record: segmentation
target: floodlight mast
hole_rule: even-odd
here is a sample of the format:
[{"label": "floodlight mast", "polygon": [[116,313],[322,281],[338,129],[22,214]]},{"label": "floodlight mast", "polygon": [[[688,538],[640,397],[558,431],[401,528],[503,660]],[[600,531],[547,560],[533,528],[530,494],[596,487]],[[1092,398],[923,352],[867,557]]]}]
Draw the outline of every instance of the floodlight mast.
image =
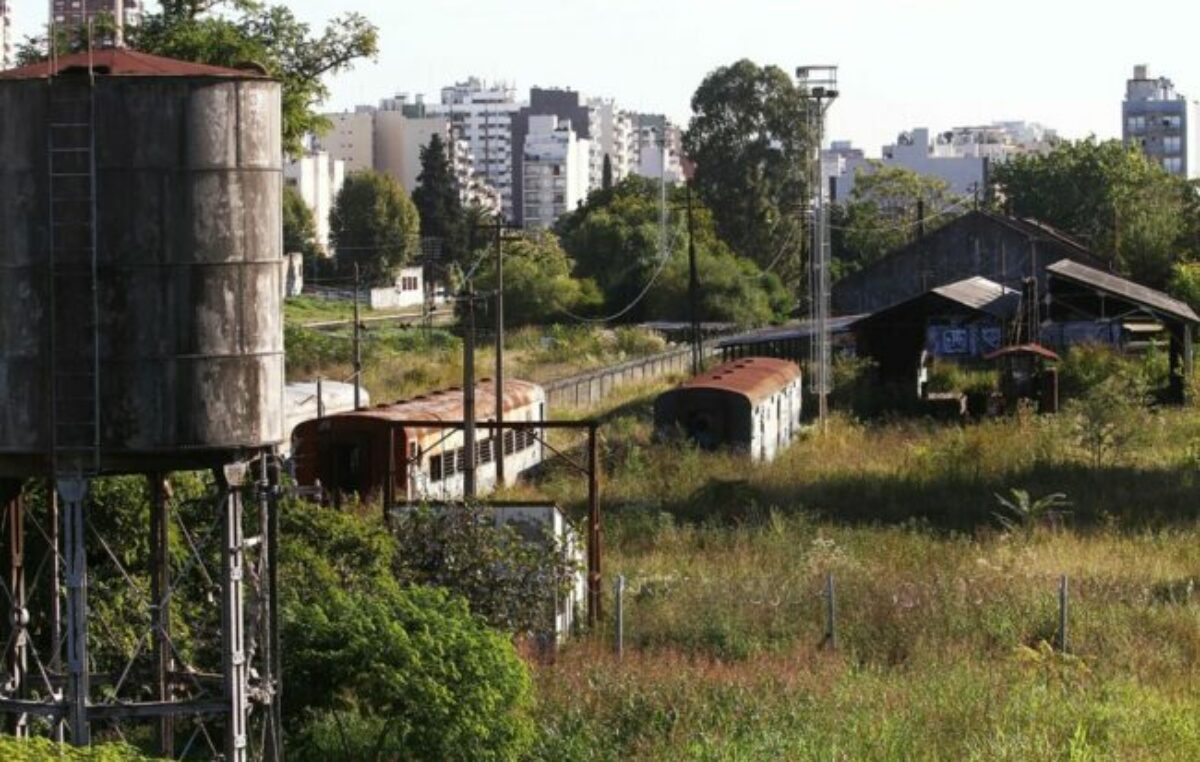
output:
[{"label": "floodlight mast", "polygon": [[806,113],[812,144],[812,151],[807,169],[810,180],[812,235],[809,284],[810,324],[813,330],[810,345],[810,386],[818,401],[818,418],[822,432],[828,429],[828,396],[831,392],[832,360],[830,328],[830,275],[831,253],[828,210],[821,154],[823,144],[826,113],[838,96],[838,67],[834,65],[806,65],[796,69],[797,82],[806,105]]}]

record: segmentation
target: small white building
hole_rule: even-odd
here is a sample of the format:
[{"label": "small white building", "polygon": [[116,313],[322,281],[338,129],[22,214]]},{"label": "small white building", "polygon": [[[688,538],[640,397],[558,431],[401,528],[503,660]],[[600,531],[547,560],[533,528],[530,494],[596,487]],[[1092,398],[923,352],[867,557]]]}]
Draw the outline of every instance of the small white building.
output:
[{"label": "small white building", "polygon": [[575,209],[587,199],[591,174],[591,141],[579,138],[569,122],[561,122],[555,115],[531,115],[523,149],[523,220],[526,228],[535,229],[551,227],[564,213]]},{"label": "small white building", "polygon": [[371,309],[401,310],[408,309],[419,312],[427,303],[434,307],[444,301],[444,296],[428,291],[423,268],[419,266],[409,266],[399,271],[392,286],[369,289],[368,302]]},{"label": "small white building", "polygon": [[297,190],[314,216],[317,243],[329,253],[330,214],[345,181],[346,164],[325,151],[312,150],[299,157],[286,159],[284,166],[284,181]]}]

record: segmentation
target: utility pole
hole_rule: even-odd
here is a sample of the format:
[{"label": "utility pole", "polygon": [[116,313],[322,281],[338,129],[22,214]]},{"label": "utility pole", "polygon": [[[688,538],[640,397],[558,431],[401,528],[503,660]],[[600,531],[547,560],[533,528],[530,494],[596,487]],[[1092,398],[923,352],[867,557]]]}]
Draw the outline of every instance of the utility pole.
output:
[{"label": "utility pole", "polygon": [[464,443],[465,456],[464,481],[464,496],[469,500],[473,500],[477,494],[476,467],[476,426],[475,403],[475,295],[473,285],[468,282],[464,295],[466,301],[467,317],[464,334],[463,385]]},{"label": "utility pole", "polygon": [[810,290],[811,298],[810,313],[814,336],[810,376],[813,390],[817,395],[819,420],[823,433],[828,427],[828,396],[831,390],[831,373],[832,357],[829,325],[830,309],[830,261],[831,257],[828,210],[826,206],[826,192],[821,163],[825,116],[833,101],[839,96],[836,65],[798,66],[797,78],[807,109],[811,135],[815,143],[810,168],[810,180],[813,191],[813,246],[811,258]]},{"label": "utility pole", "polygon": [[360,387],[362,372],[361,345],[360,296],[360,269],[358,263],[354,263],[354,296],[353,319],[354,323],[353,334],[353,381],[354,385],[353,396],[355,410],[362,410]]},{"label": "utility pole", "polygon": [[[496,281],[495,310],[495,362],[494,385],[495,396],[494,417],[497,423],[503,423],[504,419],[504,298],[504,277],[502,242],[502,226],[497,224],[495,230]],[[497,487],[504,487],[506,480],[503,429],[496,429],[492,441]]]},{"label": "utility pole", "polygon": [[691,182],[690,176],[685,183],[687,211],[687,223],[689,239],[689,290],[692,357],[692,376],[698,376],[702,370],[702,344],[701,327],[699,313],[699,284],[694,233]]}]

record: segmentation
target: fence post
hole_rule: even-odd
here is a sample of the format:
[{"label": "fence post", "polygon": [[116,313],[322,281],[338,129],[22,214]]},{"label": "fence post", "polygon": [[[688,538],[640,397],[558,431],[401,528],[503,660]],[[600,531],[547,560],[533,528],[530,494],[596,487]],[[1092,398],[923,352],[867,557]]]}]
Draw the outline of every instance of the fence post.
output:
[{"label": "fence post", "polygon": [[616,656],[620,659],[623,655],[623,596],[625,585],[625,579],[624,575],[618,575],[614,581],[614,611],[615,615],[614,626],[614,647]]},{"label": "fence post", "polygon": [[826,629],[824,643],[830,650],[837,650],[837,616],[835,586],[834,576],[832,572],[827,572],[825,594],[826,602]]},{"label": "fence post", "polygon": [[1068,650],[1068,628],[1069,606],[1069,596],[1068,577],[1064,573],[1060,578],[1059,595],[1059,614],[1058,643],[1060,651],[1065,654]]}]

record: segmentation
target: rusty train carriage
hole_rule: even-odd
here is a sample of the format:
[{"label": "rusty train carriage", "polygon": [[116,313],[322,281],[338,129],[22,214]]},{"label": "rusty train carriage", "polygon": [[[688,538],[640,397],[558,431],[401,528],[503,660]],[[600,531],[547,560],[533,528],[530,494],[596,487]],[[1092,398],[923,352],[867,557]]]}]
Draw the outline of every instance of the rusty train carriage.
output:
[{"label": "rusty train carriage", "polygon": [[[462,421],[464,417],[462,389],[455,387],[406,400],[309,421],[296,427],[293,443],[297,481],[303,486],[321,485],[335,496],[356,494],[365,499],[383,499],[388,502],[458,499],[464,496],[464,474],[467,464],[463,429],[433,426],[429,428],[395,427],[394,422],[421,420],[436,422]],[[502,452],[507,476],[524,473],[544,459],[544,446],[533,430],[504,430],[501,435],[481,426],[476,444],[476,481],[479,492],[491,491],[496,485],[496,459]],[[504,381],[503,416],[506,422],[545,422],[546,398],[541,385],[513,379]],[[476,385],[476,421],[483,422],[495,419],[495,384],[487,378]]]},{"label": "rusty train carriage", "polygon": [[764,357],[752,357],[729,362],[691,379],[658,397],[655,403],[656,428],[664,433],[680,430],[704,449],[729,447],[746,451],[754,460],[770,461],[786,448],[800,427],[802,400],[802,380],[799,365],[789,361]]}]

